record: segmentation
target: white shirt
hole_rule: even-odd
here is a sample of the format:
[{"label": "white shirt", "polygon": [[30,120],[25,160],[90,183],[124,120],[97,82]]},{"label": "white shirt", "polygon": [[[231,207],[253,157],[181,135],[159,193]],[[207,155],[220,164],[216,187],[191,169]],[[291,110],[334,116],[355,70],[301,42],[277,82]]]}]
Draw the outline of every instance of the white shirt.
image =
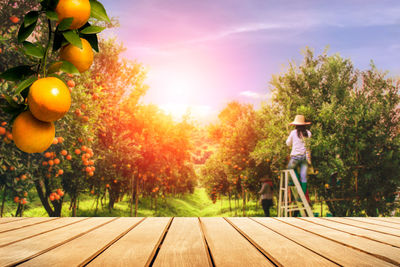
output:
[{"label": "white shirt", "polygon": [[[287,146],[292,146],[291,154],[289,155],[293,156],[300,155],[305,155],[306,153],[306,149],[305,144],[303,139],[298,137],[296,128],[295,130],[292,130],[287,140],[286,141]],[[306,130],[309,138],[311,137],[311,132],[308,130]]]}]

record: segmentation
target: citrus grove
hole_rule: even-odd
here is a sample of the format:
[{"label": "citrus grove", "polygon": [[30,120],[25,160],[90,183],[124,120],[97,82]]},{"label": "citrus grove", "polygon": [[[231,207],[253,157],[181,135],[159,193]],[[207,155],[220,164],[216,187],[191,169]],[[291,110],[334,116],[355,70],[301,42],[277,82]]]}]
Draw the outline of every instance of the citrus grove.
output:
[{"label": "citrus grove", "polygon": [[[276,189],[279,183],[279,170],[286,168],[289,151],[285,144],[290,122],[295,114],[302,113],[313,123],[310,130],[314,134],[311,146],[314,171],[309,177],[309,195],[313,204],[324,200],[331,214],[338,216],[390,214],[396,207],[394,196],[400,178],[397,172],[400,161],[399,114],[399,81],[387,77],[373,66],[367,71],[355,70],[350,60],[344,59],[338,55],[328,56],[326,52],[317,57],[307,48],[301,65],[290,63],[287,72],[274,76],[270,84],[272,99],[257,109],[248,104],[230,101],[219,114],[217,123],[199,127],[189,116],[177,121],[156,106],[140,102],[149,88],[145,83],[147,71],[143,64],[121,58],[125,48],[114,38],[102,39],[97,34],[105,29],[119,26],[117,19],[109,19],[100,1],[90,0],[0,0],[0,108],[0,180],[1,216],[20,216],[39,207],[49,216],[97,216],[101,215],[136,216],[164,215],[161,210],[171,203],[197,194],[203,187],[211,202],[227,203],[228,215],[261,215],[262,211],[257,203],[261,177],[272,177]],[[84,213],[82,207],[88,198],[90,213]],[[153,212],[143,212],[145,206]]]}]

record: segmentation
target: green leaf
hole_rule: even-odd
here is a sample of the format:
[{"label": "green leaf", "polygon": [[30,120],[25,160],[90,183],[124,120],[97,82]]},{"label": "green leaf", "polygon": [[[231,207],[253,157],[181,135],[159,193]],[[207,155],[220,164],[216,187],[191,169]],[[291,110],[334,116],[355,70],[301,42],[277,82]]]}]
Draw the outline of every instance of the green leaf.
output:
[{"label": "green leaf", "polygon": [[5,100],[7,101],[10,107],[15,108],[19,108],[18,102],[17,104],[10,96],[6,95],[4,95]]},{"label": "green leaf", "polygon": [[103,5],[99,2],[95,0],[90,0],[91,8],[91,17],[95,18],[102,21],[111,22],[109,18]]},{"label": "green leaf", "polygon": [[73,20],[73,19],[71,16],[70,18],[66,18],[62,20],[58,26],[58,30],[60,31],[64,31],[69,29],[72,24]]},{"label": "green leaf", "polygon": [[80,75],[80,73],[78,69],[71,63],[67,61],[62,61],[63,63],[60,70],[67,73],[78,75]]},{"label": "green leaf", "polygon": [[14,95],[18,95],[19,94],[27,88],[34,82],[38,79],[37,78],[36,76],[32,77],[31,77],[25,80],[20,83],[15,91]]},{"label": "green leaf", "polygon": [[24,43],[23,41],[23,45],[25,49],[25,54],[32,56],[39,59],[43,58],[44,54],[44,49],[41,47],[33,44],[29,42],[25,41]]},{"label": "green leaf", "polygon": [[48,69],[47,72],[49,74],[55,73],[59,71],[60,71],[61,68],[63,63],[62,61],[58,61],[53,63],[52,63]]},{"label": "green leaf", "polygon": [[90,26],[88,27],[87,27],[80,32],[83,34],[95,34],[99,33],[105,29],[105,27],[95,26]]},{"label": "green leaf", "polygon": [[24,65],[25,66],[20,66],[9,69],[4,72],[0,75],[0,78],[10,81],[18,81],[24,79],[24,77],[26,77],[34,74],[35,73],[31,68],[30,66]]},{"label": "green leaf", "polygon": [[67,41],[73,45],[78,47],[78,48],[82,49],[82,43],[78,34],[74,31],[67,31],[62,33],[64,37]]},{"label": "green leaf", "polygon": [[27,27],[31,25],[32,24],[37,22],[39,16],[39,12],[37,11],[31,11],[25,15],[24,22],[24,27]]},{"label": "green leaf", "polygon": [[27,39],[31,34],[34,30],[36,26],[37,22],[38,21],[34,22],[30,25],[27,27],[24,26],[25,23],[22,23],[18,32],[18,42],[21,43]]},{"label": "green leaf", "polygon": [[82,35],[82,38],[87,40],[90,44],[93,49],[97,52],[99,52],[98,39],[96,34],[88,34],[86,35]]},{"label": "green leaf", "polygon": [[58,16],[56,12],[51,10],[47,10],[49,11],[46,11],[46,14],[47,18],[54,21],[58,21]]}]

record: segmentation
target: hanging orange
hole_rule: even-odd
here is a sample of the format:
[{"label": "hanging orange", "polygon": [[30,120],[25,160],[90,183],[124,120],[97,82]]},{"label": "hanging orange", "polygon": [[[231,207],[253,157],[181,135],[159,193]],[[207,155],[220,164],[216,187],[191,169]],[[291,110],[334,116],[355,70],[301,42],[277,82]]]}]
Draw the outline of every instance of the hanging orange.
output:
[{"label": "hanging orange", "polygon": [[30,88],[28,96],[28,103],[30,110],[35,117],[39,120],[47,122],[52,122],[57,120],[63,117],[68,111],[70,107],[71,103],[71,97],[70,92],[68,88],[63,81],[57,78],[53,77],[46,77],[38,80],[34,82]]},{"label": "hanging orange", "polygon": [[55,10],[58,16],[59,22],[60,22],[64,19],[73,17],[73,20],[70,29],[77,29],[85,25],[88,20],[90,16],[91,10],[91,6],[89,0],[59,0],[58,4]]},{"label": "hanging orange", "polygon": [[55,125],[51,122],[45,122],[37,120],[31,113],[30,111],[25,111],[19,115],[15,120],[12,127],[12,132],[14,140],[15,145],[21,150],[27,153],[40,153],[44,151],[50,147],[54,138],[55,134]]},{"label": "hanging orange", "polygon": [[69,62],[73,64],[81,73],[89,69],[93,62],[93,58],[94,56],[91,45],[89,43],[86,39],[81,38],[82,46],[82,50],[78,47],[71,44],[67,45],[62,48],[61,49],[60,54],[60,58]]}]

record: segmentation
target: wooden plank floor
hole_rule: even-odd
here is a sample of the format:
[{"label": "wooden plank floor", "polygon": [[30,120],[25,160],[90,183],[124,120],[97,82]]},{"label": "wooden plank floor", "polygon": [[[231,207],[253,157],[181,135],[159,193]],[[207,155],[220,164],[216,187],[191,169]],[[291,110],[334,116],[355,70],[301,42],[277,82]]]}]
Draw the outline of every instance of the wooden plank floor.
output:
[{"label": "wooden plank floor", "polygon": [[354,266],[400,266],[400,218],[394,218],[229,218],[179,218],[150,218],[8,218],[0,219],[0,266],[188,266]]}]

